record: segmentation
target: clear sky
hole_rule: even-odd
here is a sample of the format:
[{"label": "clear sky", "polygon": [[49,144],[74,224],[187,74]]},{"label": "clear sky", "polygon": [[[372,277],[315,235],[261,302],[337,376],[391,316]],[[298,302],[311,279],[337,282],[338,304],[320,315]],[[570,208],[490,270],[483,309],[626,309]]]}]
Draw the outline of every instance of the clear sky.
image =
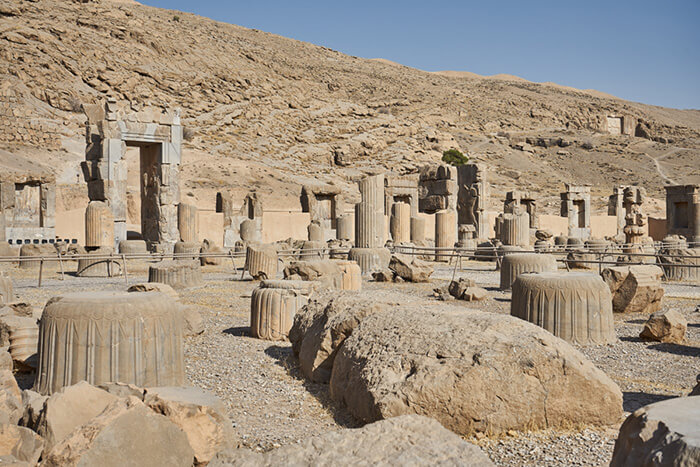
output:
[{"label": "clear sky", "polygon": [[629,100],[668,107],[700,109],[700,0],[558,0],[404,1],[360,0],[348,1],[270,0],[226,1],[204,0],[141,0],[144,4],[194,13],[222,21],[265,31],[331,48],[350,55],[369,58],[383,58],[428,71],[447,70],[469,71],[484,75],[507,73],[538,82],[548,81],[583,89],[593,88]]}]

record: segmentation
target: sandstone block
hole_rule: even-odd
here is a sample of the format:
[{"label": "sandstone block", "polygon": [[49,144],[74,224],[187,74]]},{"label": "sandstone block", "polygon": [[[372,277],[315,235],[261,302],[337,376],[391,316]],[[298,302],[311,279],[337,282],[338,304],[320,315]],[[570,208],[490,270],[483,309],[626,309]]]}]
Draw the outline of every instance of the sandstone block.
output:
[{"label": "sandstone block", "polygon": [[13,456],[17,461],[26,462],[30,465],[37,465],[44,447],[44,441],[34,432],[27,428],[19,426],[7,424],[0,424],[0,456]]},{"label": "sandstone block", "polygon": [[144,255],[148,254],[147,243],[143,240],[121,240],[119,243],[119,250],[118,250],[120,254],[135,255]]},{"label": "sandstone block", "polygon": [[251,299],[251,319],[250,330],[253,337],[269,340],[285,340],[292,325],[295,313],[306,304],[308,298],[293,289],[269,288],[258,288],[253,291]]},{"label": "sandstone block", "polygon": [[209,265],[221,265],[224,258],[221,256],[212,256],[212,254],[221,254],[226,252],[223,249],[209,240],[205,239],[202,243],[200,260],[202,266]]},{"label": "sandstone block", "polygon": [[149,282],[154,282],[163,283],[169,285],[175,289],[181,289],[198,286],[202,284],[202,276],[200,262],[191,260],[187,261],[168,260],[149,266]]},{"label": "sandstone block", "polygon": [[8,370],[0,370],[0,424],[8,424],[13,425],[17,424],[22,417],[23,413],[22,395],[12,371]]},{"label": "sandstone block", "polygon": [[700,396],[671,398],[640,408],[629,416],[621,426],[610,465],[612,467],[663,466],[693,466],[700,465],[700,410]]},{"label": "sandstone block", "polygon": [[114,254],[113,247],[101,247],[97,249],[86,253],[87,256],[93,256],[96,258],[82,258],[78,260],[77,273],[78,277],[109,277],[120,276],[122,272],[121,260],[116,257],[113,259],[108,257]]},{"label": "sandstone block", "polygon": [[607,284],[613,296],[613,311],[620,313],[627,312],[652,313],[658,311],[661,307],[661,302],[664,292],[660,282],[663,272],[658,266],[636,265],[634,266],[619,266],[607,268],[602,272],[602,277]]},{"label": "sandstone block", "polygon": [[0,305],[4,305],[10,303],[14,301],[14,293],[13,284],[10,278],[5,276],[0,276]]},{"label": "sandstone block", "polygon": [[94,385],[112,381],[136,384],[141,387],[149,386],[180,385],[184,380],[184,369],[182,339],[183,331],[182,308],[166,295],[153,292],[137,293],[115,292],[84,292],[55,297],[47,302],[40,324],[39,345],[39,364],[34,389],[43,394],[50,394],[82,380]]},{"label": "sandstone block", "polygon": [[131,397],[127,399],[119,399],[106,408],[101,414],[72,432],[72,434],[51,449],[42,463],[44,467],[56,467],[70,465],[98,465],[108,467],[116,467],[126,465],[160,465],[189,467],[193,464],[194,452],[190,446],[186,435],[179,427],[162,415],[155,413],[136,398]]},{"label": "sandstone block", "polygon": [[391,254],[389,250],[385,248],[352,248],[349,252],[348,259],[357,263],[360,267],[363,274],[368,274],[388,268],[391,256]]},{"label": "sandstone block", "polygon": [[183,430],[193,450],[196,464],[207,464],[217,452],[237,445],[236,437],[222,401],[212,394],[202,389],[194,387],[156,387],[146,389],[144,400],[145,404],[155,412],[164,416]]},{"label": "sandstone block", "polygon": [[340,266],[342,277],[341,290],[358,291],[362,289],[362,273],[358,264],[353,261],[337,261],[339,268]]},{"label": "sandstone block", "polygon": [[267,245],[249,245],[246,250],[246,260],[244,269],[248,271],[255,280],[274,279],[277,273],[278,261],[278,257],[277,250],[274,245],[269,244]]},{"label": "sandstone block", "polygon": [[520,274],[530,272],[557,271],[557,266],[556,257],[545,254],[521,253],[514,253],[504,256],[502,261],[500,275],[500,290],[510,290],[513,283]]},{"label": "sandstone block", "polygon": [[670,343],[682,343],[686,332],[687,322],[679,312],[673,309],[664,311],[657,311],[651,315],[645,324],[640,336],[641,338],[656,341]]},{"label": "sandstone block", "polygon": [[283,273],[285,278],[297,278],[307,281],[317,281],[321,282],[327,287],[335,289],[342,289],[343,275],[341,267],[336,261],[330,260],[324,260],[322,261],[293,261],[284,269]]},{"label": "sandstone block", "polygon": [[336,354],[330,383],[331,397],[347,407],[354,416],[366,422],[412,413],[429,416],[453,432],[467,436],[476,432],[500,433],[509,430],[534,429],[584,423],[605,425],[615,423],[622,413],[622,394],[612,380],[566,342],[531,324],[508,316],[453,308],[441,303],[439,307],[403,304],[384,313],[375,313],[364,318]]},{"label": "sandstone block", "polygon": [[191,261],[194,260],[199,262],[200,258],[201,244],[197,242],[184,242],[180,241],[175,243],[173,251],[175,260]]},{"label": "sandstone block", "polygon": [[53,244],[23,244],[20,249],[20,258],[19,267],[23,269],[35,269],[40,267],[40,261],[36,260],[27,260],[23,261],[22,258],[51,257],[57,257],[57,251]]},{"label": "sandstone block", "polygon": [[610,290],[597,274],[578,272],[543,272],[519,274],[512,287],[511,315],[537,325],[568,342],[581,345],[614,343],[617,339],[615,334]]},{"label": "sandstone block", "polygon": [[199,225],[198,220],[198,210],[196,206],[184,203],[180,203],[178,206],[177,216],[178,214],[178,229],[180,233],[179,237],[180,241],[188,243],[198,243],[198,229]]},{"label": "sandstone block", "polygon": [[85,247],[102,247],[115,248],[114,231],[114,217],[111,208],[108,203],[101,201],[90,201],[85,213]]},{"label": "sandstone block", "polygon": [[416,258],[417,257],[400,254],[396,254],[391,257],[389,265],[389,269],[393,271],[396,275],[409,282],[428,282],[431,274],[433,273],[433,267],[429,264]]},{"label": "sandstone block", "polygon": [[144,283],[140,283],[131,285],[127,290],[129,292],[159,292],[164,294],[170,297],[175,301],[179,301],[179,294],[169,285],[163,283],[155,282],[148,282]]}]

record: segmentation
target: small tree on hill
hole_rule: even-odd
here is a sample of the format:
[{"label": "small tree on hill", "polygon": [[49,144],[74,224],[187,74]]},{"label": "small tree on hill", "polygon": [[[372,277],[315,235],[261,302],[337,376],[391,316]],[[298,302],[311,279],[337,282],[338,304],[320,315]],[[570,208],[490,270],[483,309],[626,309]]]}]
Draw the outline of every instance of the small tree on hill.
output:
[{"label": "small tree on hill", "polygon": [[453,148],[443,152],[442,161],[454,166],[464,165],[469,161],[469,157],[458,150]]}]

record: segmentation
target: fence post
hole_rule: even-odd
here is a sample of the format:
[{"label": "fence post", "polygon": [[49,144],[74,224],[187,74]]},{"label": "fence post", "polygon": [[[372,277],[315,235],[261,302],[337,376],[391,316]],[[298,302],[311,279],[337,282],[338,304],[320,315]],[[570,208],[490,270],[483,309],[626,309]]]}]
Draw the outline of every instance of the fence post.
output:
[{"label": "fence post", "polygon": [[38,287],[41,288],[42,284],[43,265],[44,261],[42,256],[40,259],[39,277],[38,280]]}]

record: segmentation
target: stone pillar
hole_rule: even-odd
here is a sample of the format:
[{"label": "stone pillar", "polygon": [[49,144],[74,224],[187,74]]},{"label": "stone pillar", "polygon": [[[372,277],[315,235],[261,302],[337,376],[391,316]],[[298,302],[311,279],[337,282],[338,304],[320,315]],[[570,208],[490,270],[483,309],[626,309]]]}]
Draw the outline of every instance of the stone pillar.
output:
[{"label": "stone pillar", "polygon": [[568,236],[579,238],[584,240],[589,238],[591,233],[590,224],[590,186],[575,186],[566,184],[566,191],[561,194],[561,215],[568,218]]},{"label": "stone pillar", "polygon": [[384,198],[383,194],[384,186],[384,178],[383,174],[364,177],[359,183],[359,188],[361,196],[361,202],[355,205],[355,246],[361,248],[381,248],[384,244]]},{"label": "stone pillar", "polygon": [[425,238],[426,224],[425,219],[420,217],[411,217],[410,223],[411,233],[411,242],[418,245],[425,242]]},{"label": "stone pillar", "polygon": [[307,226],[308,236],[308,241],[324,242],[325,240],[324,230],[319,221],[313,221]]},{"label": "stone pillar", "polygon": [[[435,215],[435,244],[436,248],[453,248],[456,242],[457,226],[457,213],[453,210],[440,210]],[[442,253],[437,252],[435,258],[436,261],[449,261],[449,252]]]},{"label": "stone pillar", "polygon": [[407,203],[399,202],[392,205],[391,213],[390,228],[391,236],[394,243],[396,245],[403,243],[409,243],[411,239],[410,237],[411,229],[411,206]]},{"label": "stone pillar", "polygon": [[114,248],[114,226],[114,220],[112,211],[110,207],[106,202],[98,201],[90,201],[85,213],[85,246],[88,248],[99,248],[101,247]]},{"label": "stone pillar", "polygon": [[529,215],[525,209],[519,206],[515,206],[512,213],[506,213],[502,215],[502,220],[500,230],[500,240],[504,245],[519,246],[529,246],[530,242],[530,222]]},{"label": "stone pillar", "polygon": [[343,215],[336,218],[336,238],[339,240],[352,240],[353,234],[353,218],[349,215]]},{"label": "stone pillar", "polygon": [[182,242],[195,243],[198,241],[198,210],[196,206],[183,203],[178,204],[178,223],[179,237]]},{"label": "stone pillar", "polygon": [[240,235],[243,242],[248,243],[256,243],[262,241],[262,237],[257,220],[249,219],[245,219],[240,225]]}]

